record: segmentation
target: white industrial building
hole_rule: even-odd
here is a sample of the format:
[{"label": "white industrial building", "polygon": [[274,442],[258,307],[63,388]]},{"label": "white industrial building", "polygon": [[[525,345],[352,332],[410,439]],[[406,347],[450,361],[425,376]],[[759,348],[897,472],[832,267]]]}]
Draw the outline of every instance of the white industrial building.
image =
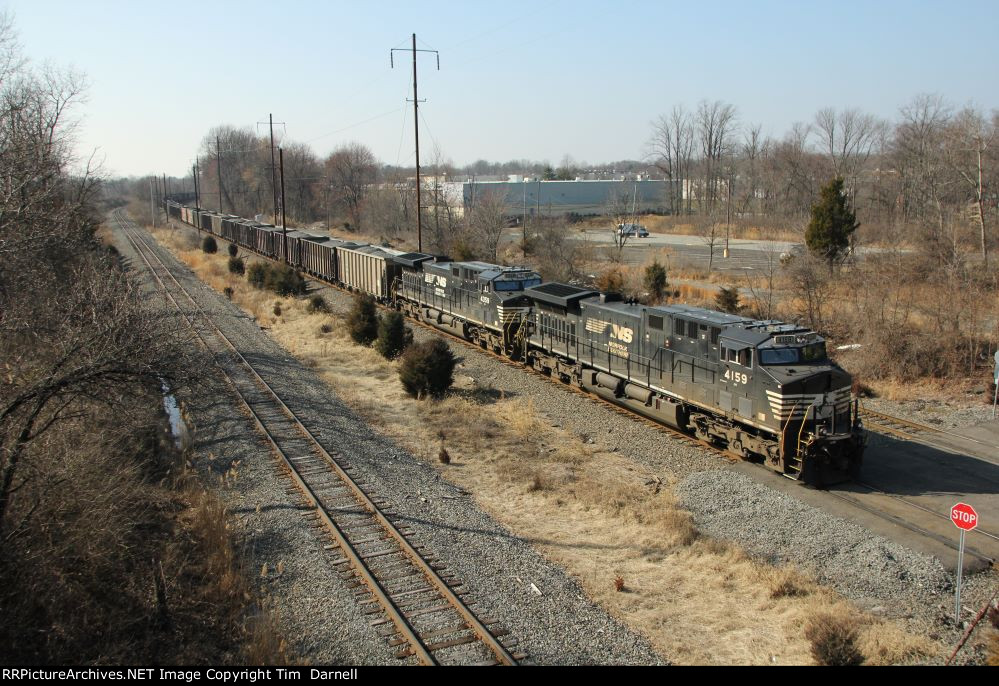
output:
[{"label": "white industrial building", "polygon": [[505,181],[448,181],[443,184],[445,196],[465,211],[475,206],[476,200],[492,194],[500,194],[504,197],[508,215],[514,216],[551,216],[573,213],[584,215],[610,214],[612,204],[622,205],[622,198],[630,212],[633,205],[636,213],[663,213],[668,209],[667,184],[664,180],[636,179],[598,180],[539,180],[513,176]]}]

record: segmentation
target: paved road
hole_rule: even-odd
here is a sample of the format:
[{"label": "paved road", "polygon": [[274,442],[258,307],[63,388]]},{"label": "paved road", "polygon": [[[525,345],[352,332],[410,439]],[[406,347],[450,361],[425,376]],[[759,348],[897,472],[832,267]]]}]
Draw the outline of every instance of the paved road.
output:
[{"label": "paved road", "polygon": [[[736,469],[755,479],[838,516],[855,522],[918,551],[935,556],[951,571],[956,568],[959,531],[948,519],[951,506],[961,501],[974,505],[980,517],[980,528],[967,535],[966,546],[980,555],[999,560],[999,449],[999,424],[998,420],[962,430],[965,435],[984,441],[987,445],[949,436],[933,436],[933,444],[903,440],[872,432],[865,455],[860,482],[842,484],[825,491],[808,488],[747,463],[736,464]],[[965,555],[965,570],[981,570],[987,565],[978,556]],[[878,515],[836,498],[834,494],[839,494],[886,515]],[[909,524],[928,532],[930,536],[908,529]]]}]

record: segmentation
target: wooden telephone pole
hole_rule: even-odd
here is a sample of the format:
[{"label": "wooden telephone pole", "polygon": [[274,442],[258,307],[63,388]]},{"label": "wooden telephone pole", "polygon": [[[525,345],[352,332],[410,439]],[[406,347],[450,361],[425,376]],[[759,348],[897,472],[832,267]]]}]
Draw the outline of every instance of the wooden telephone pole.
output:
[{"label": "wooden telephone pole", "polygon": [[[418,88],[417,73],[417,52],[427,52],[434,53],[437,58],[437,67],[439,71],[439,51],[433,50],[416,49],[416,34],[412,33],[412,41],[413,93],[415,137],[416,179],[416,186],[418,237],[418,250],[422,253],[422,217],[420,209],[421,182],[420,175],[419,140]],[[390,52],[390,65],[394,69],[394,52],[406,50],[399,48],[392,48]]]}]

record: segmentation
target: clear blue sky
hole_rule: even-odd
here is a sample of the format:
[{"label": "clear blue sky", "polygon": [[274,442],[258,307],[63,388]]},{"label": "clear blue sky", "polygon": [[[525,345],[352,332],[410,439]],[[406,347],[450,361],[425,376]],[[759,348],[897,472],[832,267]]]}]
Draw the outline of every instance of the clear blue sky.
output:
[{"label": "clear blue sky", "polygon": [[644,156],[652,120],[677,104],[719,99],[737,105],[741,123],[762,123],[764,131],[780,137],[794,121],[810,121],[821,107],[855,107],[889,119],[917,92],[938,92],[957,105],[999,106],[999,4],[996,0],[823,2],[757,1],[501,2],[410,2],[186,1],[149,2],[6,0],[25,52],[37,65],[46,61],[85,72],[91,85],[82,113],[81,152],[97,149],[108,173],[185,175],[205,134],[213,124],[253,125],[272,112],[293,140],[310,141],[320,155],[352,139],[368,145],[382,162],[412,164],[411,62],[409,54],[396,54],[396,69],[389,69],[389,48],[408,47],[414,31],[420,47],[440,50],[440,72],[429,54],[420,56],[421,148],[425,161],[436,144],[454,163],[525,158],[558,162],[565,154],[594,163]]}]

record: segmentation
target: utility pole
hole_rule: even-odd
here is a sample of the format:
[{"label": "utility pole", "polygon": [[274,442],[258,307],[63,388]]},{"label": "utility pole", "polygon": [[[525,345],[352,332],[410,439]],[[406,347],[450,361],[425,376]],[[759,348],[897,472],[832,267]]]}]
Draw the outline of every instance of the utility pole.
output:
[{"label": "utility pole", "polygon": [[527,247],[527,184],[526,180],[522,180],[523,186],[523,215],[522,238],[522,249],[526,255]]},{"label": "utility pole", "polygon": [[[274,212],[273,223],[277,223],[277,187],[275,181],[274,139],[273,136],[273,115],[269,113],[270,145],[272,186],[274,201]],[[282,184],[283,182],[283,175],[282,177]]]},{"label": "utility pole", "polygon": [[156,215],[154,197],[154,177],[151,176],[149,180],[150,201],[152,222],[153,228],[156,228]]},{"label": "utility pole", "polygon": [[[276,177],[276,173],[274,137],[273,127],[274,129],[273,115],[269,113],[269,118],[268,122],[257,122],[258,126],[267,123],[269,126],[270,144],[271,164],[271,172],[273,203],[273,217],[272,224],[277,225],[278,209],[278,190]],[[278,122],[279,125],[285,125],[284,122]]]},{"label": "utility pole", "polygon": [[199,177],[200,173],[199,164],[199,158],[196,157],[194,169],[194,180],[195,190],[196,210],[200,210],[200,196]]},{"label": "utility pole", "polygon": [[326,217],[326,230],[328,234],[330,230],[330,206],[329,199],[331,186],[332,182],[330,178],[324,177],[325,185],[325,195]]},{"label": "utility pole", "polygon": [[731,211],[732,189],[732,175],[730,170],[729,172],[727,182],[727,211],[726,234],[724,254],[724,258],[729,258],[730,256],[729,246],[731,223]]},{"label": "utility pole", "polygon": [[[435,50],[416,50],[416,34],[412,33],[412,42],[413,88],[414,96],[413,100],[414,108],[415,146],[416,170],[416,186],[418,237],[418,251],[422,253],[422,219],[420,209],[420,196],[421,190],[419,148],[419,129],[417,75],[417,52],[433,52],[437,57],[437,67],[439,71],[439,52]],[[397,50],[404,50],[399,48],[392,48],[390,52],[390,66],[394,68],[393,54]]]},{"label": "utility pole", "polygon": [[287,265],[288,262],[287,237],[285,198],[285,194],[283,170],[283,149],[279,147],[280,180],[281,188],[281,217],[283,236],[283,248],[284,260]]},{"label": "utility pole", "polygon": [[218,188],[219,200],[219,213],[224,214],[223,206],[222,191],[221,157],[221,152],[219,138],[220,137],[216,136],[217,169]]}]

